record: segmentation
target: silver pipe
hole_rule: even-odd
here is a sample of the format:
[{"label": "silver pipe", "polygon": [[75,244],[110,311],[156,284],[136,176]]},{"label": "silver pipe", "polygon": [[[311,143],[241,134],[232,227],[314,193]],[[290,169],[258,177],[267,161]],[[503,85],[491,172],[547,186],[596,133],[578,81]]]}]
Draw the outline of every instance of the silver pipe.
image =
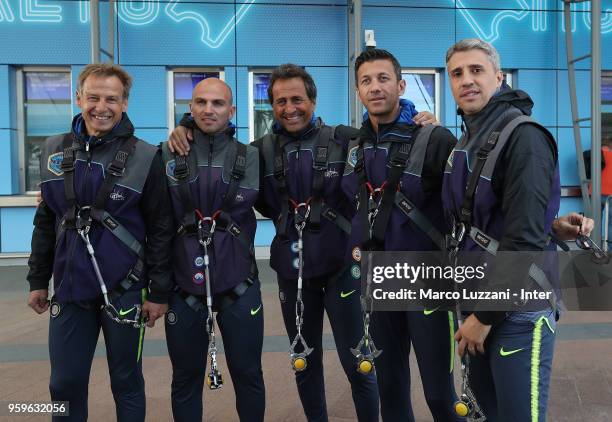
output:
[{"label": "silver pipe", "polygon": [[591,126],[591,164],[592,198],[593,217],[595,224],[595,229],[591,236],[594,242],[601,246],[601,139],[601,0],[593,0],[591,3],[591,50],[592,54],[591,85],[591,113],[592,117]]}]

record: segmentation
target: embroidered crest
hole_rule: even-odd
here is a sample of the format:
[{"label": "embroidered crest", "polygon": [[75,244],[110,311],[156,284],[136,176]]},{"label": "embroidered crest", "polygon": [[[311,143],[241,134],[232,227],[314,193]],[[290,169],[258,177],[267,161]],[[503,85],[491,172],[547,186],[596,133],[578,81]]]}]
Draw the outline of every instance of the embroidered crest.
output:
[{"label": "embroidered crest", "polygon": [[62,171],[61,166],[63,159],[63,152],[60,152],[52,154],[48,157],[48,162],[47,169],[52,173],[57,176],[59,176],[63,174],[63,169]]},{"label": "embroidered crest", "polygon": [[204,283],[205,278],[203,273],[199,272],[193,276],[193,282],[196,284],[200,285]]},{"label": "embroidered crest", "polygon": [[178,179],[174,177],[174,175],[176,164],[174,159],[169,161],[166,164],[166,175],[174,181],[178,181]]},{"label": "embroidered crest", "polygon": [[348,164],[349,164],[353,167],[355,167],[357,162],[357,153],[359,146],[354,146],[356,147],[351,148],[348,153]]},{"label": "embroidered crest", "polygon": [[168,323],[168,324],[172,325],[176,324],[176,323],[178,319],[176,314],[173,310],[169,310],[166,314],[166,319]]}]

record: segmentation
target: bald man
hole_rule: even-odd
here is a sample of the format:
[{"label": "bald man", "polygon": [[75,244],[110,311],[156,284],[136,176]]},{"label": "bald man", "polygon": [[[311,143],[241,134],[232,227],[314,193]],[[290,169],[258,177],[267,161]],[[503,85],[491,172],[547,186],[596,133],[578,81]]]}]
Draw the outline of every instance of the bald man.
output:
[{"label": "bald man", "polygon": [[188,156],[174,156],[165,142],[161,147],[177,231],[173,241],[173,269],[175,288],[169,299],[169,309],[166,315],[166,338],[173,369],[172,384],[172,408],[175,421],[201,421],[203,414],[202,393],[205,380],[210,390],[222,386],[223,375],[217,366],[215,335],[218,327],[223,338],[225,355],[236,394],[236,407],[240,421],[264,421],[265,395],[261,363],[263,336],[263,311],[253,245],[256,223],[253,207],[259,192],[259,161],[257,149],[241,143],[234,137],[235,127],[230,121],[235,113],[231,89],[221,79],[209,78],[199,83],[193,90],[190,109],[194,124],[194,142]]}]

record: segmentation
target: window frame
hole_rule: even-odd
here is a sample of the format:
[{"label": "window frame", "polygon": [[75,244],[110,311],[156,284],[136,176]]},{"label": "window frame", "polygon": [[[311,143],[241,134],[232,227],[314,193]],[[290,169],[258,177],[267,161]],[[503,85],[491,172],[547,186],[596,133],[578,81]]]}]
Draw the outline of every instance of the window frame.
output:
[{"label": "window frame", "polygon": [[[605,114],[612,114],[604,111],[604,106],[608,107],[612,107],[612,104],[606,103],[608,104],[604,104],[603,100],[601,97],[601,91],[600,94],[600,103],[601,111],[600,109],[601,115],[600,117],[602,134],[601,135],[603,140],[604,131],[603,116]],[[603,84],[603,78],[612,78],[612,70],[602,70],[601,72],[602,86]],[[607,133],[609,132],[604,132]]]},{"label": "window frame", "polygon": [[517,70],[515,69],[501,69],[502,74],[506,74],[506,82],[510,88],[515,89],[517,89],[518,81],[517,74]]},{"label": "window frame", "polygon": [[175,114],[174,81],[174,73],[204,73],[219,72],[219,79],[225,82],[225,67],[212,67],[169,67],[167,70],[167,96],[168,100],[167,111],[168,135],[174,130],[175,126],[174,120]]},{"label": "window frame", "polygon": [[249,139],[249,143],[253,142],[255,141],[254,124],[254,119],[255,115],[254,110],[254,99],[253,88],[254,74],[257,73],[272,74],[274,67],[263,67],[261,68],[249,68],[248,73],[248,121]]},{"label": "window frame", "polygon": [[[402,75],[412,73],[421,74],[434,75],[434,99],[435,103],[434,110],[434,114],[437,120],[441,123],[441,118],[442,106],[441,102],[442,98],[441,91],[441,75],[442,71],[437,68],[401,68]],[[422,111],[421,109],[416,111]]]},{"label": "window frame", "polygon": [[74,104],[75,82],[73,78],[71,66],[22,66],[16,69],[15,77],[16,91],[16,105],[18,148],[19,178],[19,194],[24,195],[36,195],[40,190],[26,190],[26,174],[25,151],[26,134],[25,119],[25,101],[26,97],[25,90],[25,73],[64,73],[68,74],[70,82],[70,105],[72,112],[74,112],[75,102]]}]

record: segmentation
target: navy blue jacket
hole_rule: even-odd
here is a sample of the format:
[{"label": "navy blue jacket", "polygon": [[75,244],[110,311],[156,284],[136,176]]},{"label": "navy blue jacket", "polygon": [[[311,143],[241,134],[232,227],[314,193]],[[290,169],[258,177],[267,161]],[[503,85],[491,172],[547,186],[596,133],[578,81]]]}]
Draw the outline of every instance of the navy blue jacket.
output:
[{"label": "navy blue jacket", "polygon": [[[102,294],[84,243],[74,229],[60,230],[59,224],[68,207],[65,195],[63,172],[61,168],[64,134],[48,138],[44,143],[41,154],[41,188],[43,203],[38,207],[34,220],[34,230],[32,238],[32,251],[29,263],[30,270],[27,277],[31,290],[47,289],[52,273],[56,298],[61,301],[79,301],[95,299]],[[140,282],[131,288],[136,289],[146,286],[150,288],[149,301],[165,304],[171,284],[169,259],[170,253],[170,241],[173,234],[170,205],[163,173],[163,168],[158,148],[139,139],[127,162],[124,174],[115,185],[105,209],[145,247],[145,270]],[[77,115],[73,120],[72,145],[77,149],[74,167],[74,188],[78,206],[86,206],[92,204],[101,185],[108,165],[113,158],[121,140],[133,136],[134,128],[125,113],[120,123],[108,134],[100,138],[86,136],[81,116]],[[101,225],[94,223],[89,234],[106,285],[110,291],[124,278],[137,261],[136,254]],[[88,142],[89,152],[84,151]]]},{"label": "navy blue jacket", "polygon": [[[259,163],[258,152],[254,147],[247,145],[245,175],[241,181],[229,213],[233,222],[238,226],[245,242],[245,244],[226,230],[216,229],[208,249],[210,261],[211,286],[213,294],[220,293],[232,288],[244,281],[250,276],[254,266],[253,244],[257,225],[253,206],[259,194]],[[194,140],[187,159],[189,169],[188,184],[194,208],[204,217],[210,217],[220,210],[229,187],[229,182],[236,155],[238,140],[234,138],[235,128],[231,125],[224,131],[212,135],[204,134],[193,124]],[[177,235],[173,241],[173,265],[174,281],[183,290],[192,294],[201,295],[206,294],[203,249],[198,240],[197,234],[193,232]],[[179,181],[175,176],[175,156],[168,151],[167,144],[162,145],[168,187],[170,192],[175,223],[178,228],[185,214],[183,199],[180,194]]]}]

